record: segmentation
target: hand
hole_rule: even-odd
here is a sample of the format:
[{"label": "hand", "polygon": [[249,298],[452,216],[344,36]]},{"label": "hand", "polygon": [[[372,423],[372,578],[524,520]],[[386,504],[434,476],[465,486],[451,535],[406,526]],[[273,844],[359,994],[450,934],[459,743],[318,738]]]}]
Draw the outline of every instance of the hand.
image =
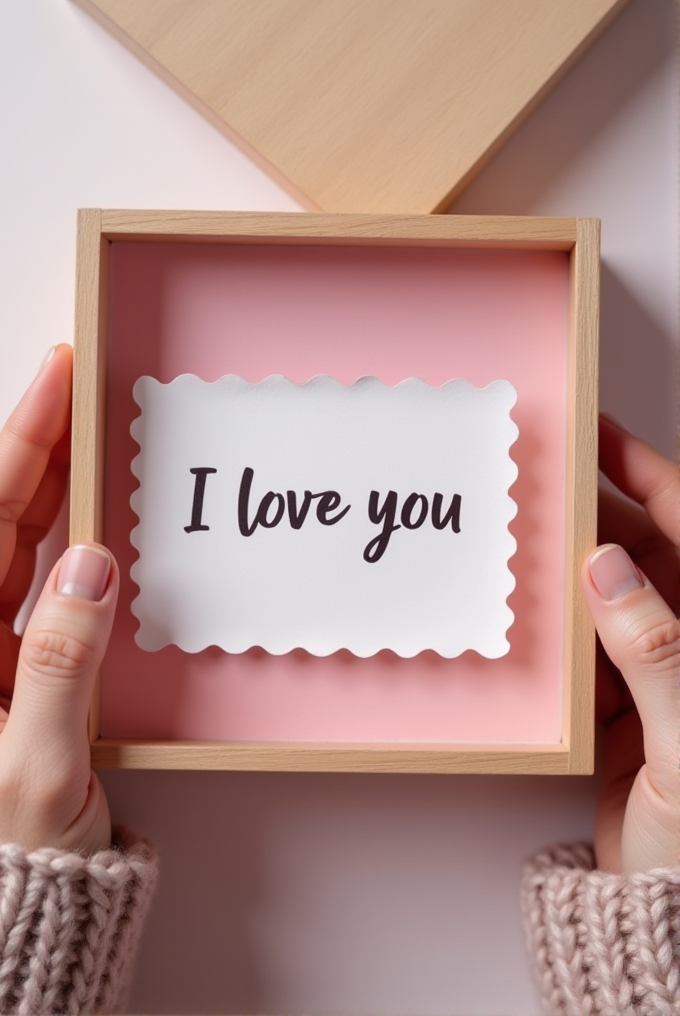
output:
[{"label": "hand", "polygon": [[604,543],[584,565],[583,586],[599,635],[596,702],[598,719],[604,729],[603,778],[596,822],[595,847],[598,866],[613,871],[646,871],[659,867],[677,867],[680,863],[680,626],[677,617],[680,601],[678,549],[680,545],[680,471],[647,444],[603,416],[600,427],[600,466],[603,472],[630,501],[602,491],[600,499],[599,539]]},{"label": "hand", "polygon": [[11,627],[32,583],[37,544],[46,535],[61,505],[68,476],[72,353],[69,345],[58,346],[0,432],[0,841],[18,843],[29,849],[48,846],[91,853],[110,846],[110,821],[106,799],[97,777],[91,772],[87,727],[87,717],[95,676],[105,650],[113,619],[118,587],[118,570],[108,551],[95,545],[70,548],[51,572],[21,641]]}]

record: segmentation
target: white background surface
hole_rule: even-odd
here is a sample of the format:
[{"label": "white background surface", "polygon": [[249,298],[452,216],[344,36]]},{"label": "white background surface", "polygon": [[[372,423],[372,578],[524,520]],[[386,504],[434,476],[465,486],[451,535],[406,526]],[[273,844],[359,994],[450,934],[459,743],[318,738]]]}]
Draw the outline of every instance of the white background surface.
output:
[{"label": "white background surface", "polygon": [[[163,858],[162,886],[147,929],[130,1007],[136,1012],[234,1012],[536,1014],[538,1010],[523,949],[517,900],[520,859],[548,842],[591,836],[595,785],[592,779],[182,773],[105,773],[114,816],[155,838]],[[0,265],[0,416],[5,417],[51,344],[72,338],[75,209],[80,206],[289,210],[295,203],[121,47],[66,0],[3,0],[0,4],[0,123],[2,131]],[[596,215],[603,219],[602,405],[672,455],[674,445],[675,399],[677,114],[673,0],[635,0],[453,208],[458,212]]]}]

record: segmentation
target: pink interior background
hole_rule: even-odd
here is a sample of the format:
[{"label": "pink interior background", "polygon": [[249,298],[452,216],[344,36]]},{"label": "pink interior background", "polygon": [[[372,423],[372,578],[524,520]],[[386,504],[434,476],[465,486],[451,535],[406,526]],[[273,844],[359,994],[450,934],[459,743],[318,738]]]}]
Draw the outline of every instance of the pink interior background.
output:
[{"label": "pink interior background", "polygon": [[[119,242],[112,244],[107,429],[105,538],[121,564],[122,586],[118,616],[102,676],[101,733],[109,737],[346,741],[556,742],[560,741],[563,643],[564,485],[568,279],[568,255],[552,252],[249,245],[140,244]],[[130,394],[136,378],[146,373],[164,382],[189,371],[209,381],[233,372],[253,383],[278,372],[300,383],[321,372],[348,384],[367,373],[391,385],[414,375],[435,386],[460,376],[481,387],[501,377],[514,383],[519,396],[513,415],[521,434],[511,451],[520,475],[511,490],[519,512],[511,527],[519,548],[510,563],[518,585],[508,601],[515,614],[507,657],[489,661],[470,651],[450,662],[429,651],[407,661],[387,650],[365,661],[345,651],[320,659],[299,650],[278,658],[256,649],[234,657],[214,648],[192,656],[172,647],[146,654],[133,641],[138,623],[129,609],[137,591],[128,574],[136,554],[128,538],[137,521],[128,501],[136,483],[129,466],[138,449],[128,430],[139,411]]]}]

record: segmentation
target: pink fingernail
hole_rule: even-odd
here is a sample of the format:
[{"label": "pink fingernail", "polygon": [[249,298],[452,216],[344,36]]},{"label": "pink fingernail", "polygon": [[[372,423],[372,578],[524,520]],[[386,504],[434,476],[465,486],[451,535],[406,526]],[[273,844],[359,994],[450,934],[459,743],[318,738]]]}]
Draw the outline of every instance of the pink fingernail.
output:
[{"label": "pink fingernail", "polygon": [[621,420],[613,414],[607,412],[603,412],[599,415],[618,428],[628,433],[630,431]]},{"label": "pink fingernail", "polygon": [[40,375],[49,363],[53,357],[56,351],[56,346],[53,346],[48,352],[45,356],[41,363],[37,373],[36,377],[40,376]]},{"label": "pink fingernail", "polygon": [[77,545],[68,549],[62,559],[57,578],[57,591],[62,594],[79,597],[96,603],[101,600],[105,591],[111,567],[110,557],[104,551],[94,547],[82,545]]},{"label": "pink fingernail", "polygon": [[642,588],[644,584],[639,572],[625,550],[618,545],[610,544],[599,548],[591,558],[589,564],[590,575],[595,586],[603,598],[608,601],[612,601],[636,589]]}]

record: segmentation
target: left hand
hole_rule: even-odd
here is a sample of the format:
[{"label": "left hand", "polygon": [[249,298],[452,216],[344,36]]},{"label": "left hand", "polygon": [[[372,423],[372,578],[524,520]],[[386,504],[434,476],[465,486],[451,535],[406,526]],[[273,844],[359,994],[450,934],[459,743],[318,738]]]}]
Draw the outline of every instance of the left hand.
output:
[{"label": "left hand", "polygon": [[12,628],[32,582],[37,544],[46,535],[62,503],[68,477],[72,350],[64,344],[54,350],[0,433],[0,842],[16,842],[27,848],[54,847],[91,853],[109,846],[111,837],[108,807],[101,785],[90,766],[87,718],[96,674],[105,650],[113,620],[119,576],[114,560],[104,548],[92,545],[70,548],[51,572],[21,640]]}]

